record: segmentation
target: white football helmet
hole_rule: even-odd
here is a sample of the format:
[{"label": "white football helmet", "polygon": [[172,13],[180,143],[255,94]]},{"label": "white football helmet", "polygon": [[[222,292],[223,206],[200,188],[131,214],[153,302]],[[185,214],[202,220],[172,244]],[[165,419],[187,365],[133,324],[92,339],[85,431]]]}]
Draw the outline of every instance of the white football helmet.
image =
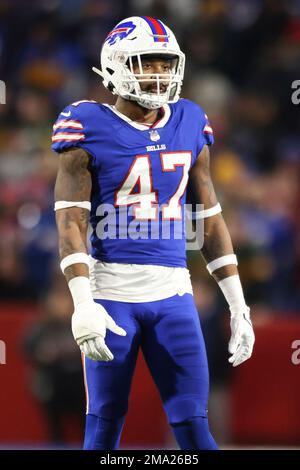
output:
[{"label": "white football helmet", "polygon": [[[156,109],[167,103],[173,103],[178,101],[181,89],[184,74],[185,56],[181,50],[173,33],[162,21],[149,17],[131,17],[123,20],[110,32],[104,42],[100,56],[101,70],[93,67],[94,71],[102,77],[104,86],[113,93],[125,99],[135,101],[142,106],[149,109]],[[153,57],[159,57],[171,60],[171,71],[166,74],[150,73],[143,73],[142,60],[146,55]],[[155,92],[143,91],[140,86],[141,82],[156,83]],[[138,73],[134,73],[133,65],[138,66]]]}]

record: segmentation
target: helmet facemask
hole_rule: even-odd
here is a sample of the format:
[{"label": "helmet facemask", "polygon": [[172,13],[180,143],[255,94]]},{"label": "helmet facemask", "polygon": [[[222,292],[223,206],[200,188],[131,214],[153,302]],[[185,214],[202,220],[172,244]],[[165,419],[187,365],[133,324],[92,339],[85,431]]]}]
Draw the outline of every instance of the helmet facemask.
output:
[{"label": "helmet facemask", "polygon": [[[173,103],[178,101],[181,89],[184,72],[185,58],[184,54],[180,52],[172,53],[156,53],[151,53],[142,51],[141,53],[129,54],[122,51],[114,51],[110,59],[114,65],[110,70],[109,63],[106,72],[111,74],[111,80],[106,86],[114,93],[128,100],[135,101],[142,106],[148,109],[157,109],[167,103]],[[170,72],[165,74],[151,73],[147,73],[143,71],[142,60],[148,56],[151,59],[158,58],[170,60],[171,62]],[[146,83],[152,83],[156,85],[156,92],[147,92],[142,90],[141,84]],[[166,91],[162,93],[161,88],[166,85]],[[138,73],[133,69],[138,67]]]},{"label": "helmet facemask", "polygon": [[[142,53],[129,56],[125,65],[126,69],[124,74],[122,86],[127,90],[125,98],[136,102],[142,106],[149,109],[157,109],[167,103],[172,103],[177,101],[179,97],[181,89],[184,67],[184,57],[178,54],[170,55],[172,54]],[[148,73],[143,70],[143,61],[148,59],[152,60],[158,58],[164,60],[168,60],[170,64],[170,70],[166,73]],[[143,89],[143,84],[152,85],[154,89],[152,91]]]}]

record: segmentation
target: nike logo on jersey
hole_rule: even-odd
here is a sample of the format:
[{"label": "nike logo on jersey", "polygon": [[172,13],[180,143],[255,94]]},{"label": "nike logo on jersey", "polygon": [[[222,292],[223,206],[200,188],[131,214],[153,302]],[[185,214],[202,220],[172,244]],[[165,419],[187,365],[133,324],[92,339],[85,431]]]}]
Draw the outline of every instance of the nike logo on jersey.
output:
[{"label": "nike logo on jersey", "polygon": [[158,145],[154,145],[146,146],[147,153],[148,152],[155,151],[166,150],[166,145],[164,144],[156,144]]},{"label": "nike logo on jersey", "polygon": [[69,117],[71,115],[71,111],[70,111],[67,113],[61,112],[61,116],[62,115],[66,117]]}]

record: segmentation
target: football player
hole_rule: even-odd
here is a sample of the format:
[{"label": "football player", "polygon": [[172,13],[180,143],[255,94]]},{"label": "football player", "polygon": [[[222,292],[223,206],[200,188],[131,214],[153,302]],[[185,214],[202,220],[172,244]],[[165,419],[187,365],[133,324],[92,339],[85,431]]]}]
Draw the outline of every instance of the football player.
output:
[{"label": "football player", "polygon": [[[114,106],[91,101],[80,101],[67,106],[60,114],[53,128],[52,148],[60,154],[55,193],[55,205],[62,270],[66,277],[74,303],[72,322],[73,335],[82,352],[87,396],[87,411],[84,449],[114,449],[118,447],[128,405],[128,398],[138,352],[140,347],[159,391],[168,420],[180,449],[217,449],[216,444],[209,430],[207,415],[208,387],[208,368],[204,342],[186,263],[184,211],[187,185],[193,207],[188,216],[196,221],[204,221],[204,242],[202,251],[209,273],[213,275],[228,301],[231,314],[230,361],[235,367],[248,359],[253,350],[254,335],[237,268],[237,261],[210,176],[209,163],[209,147],[213,142],[213,132],[206,115],[196,103],[179,98],[184,74],[185,58],[172,32],[162,21],[149,17],[131,17],[122,21],[108,34],[101,51],[101,70],[93,69],[103,78],[103,83],[117,98]],[[89,222],[92,228],[90,257],[87,246],[87,233]]]}]

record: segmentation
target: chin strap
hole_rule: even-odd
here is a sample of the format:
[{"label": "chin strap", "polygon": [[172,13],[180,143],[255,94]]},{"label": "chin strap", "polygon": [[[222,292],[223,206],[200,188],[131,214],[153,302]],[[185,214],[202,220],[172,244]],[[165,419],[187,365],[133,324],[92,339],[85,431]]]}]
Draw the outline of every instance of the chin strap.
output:
[{"label": "chin strap", "polygon": [[[105,79],[104,75],[101,70],[95,67],[92,67],[92,70],[101,77],[104,82],[105,80]],[[109,82],[108,82],[107,86],[108,90],[114,94],[115,94],[114,89],[115,88],[111,81]]]},{"label": "chin strap", "polygon": [[104,80],[104,76],[101,70],[95,67],[92,67],[92,70],[97,74]]}]

